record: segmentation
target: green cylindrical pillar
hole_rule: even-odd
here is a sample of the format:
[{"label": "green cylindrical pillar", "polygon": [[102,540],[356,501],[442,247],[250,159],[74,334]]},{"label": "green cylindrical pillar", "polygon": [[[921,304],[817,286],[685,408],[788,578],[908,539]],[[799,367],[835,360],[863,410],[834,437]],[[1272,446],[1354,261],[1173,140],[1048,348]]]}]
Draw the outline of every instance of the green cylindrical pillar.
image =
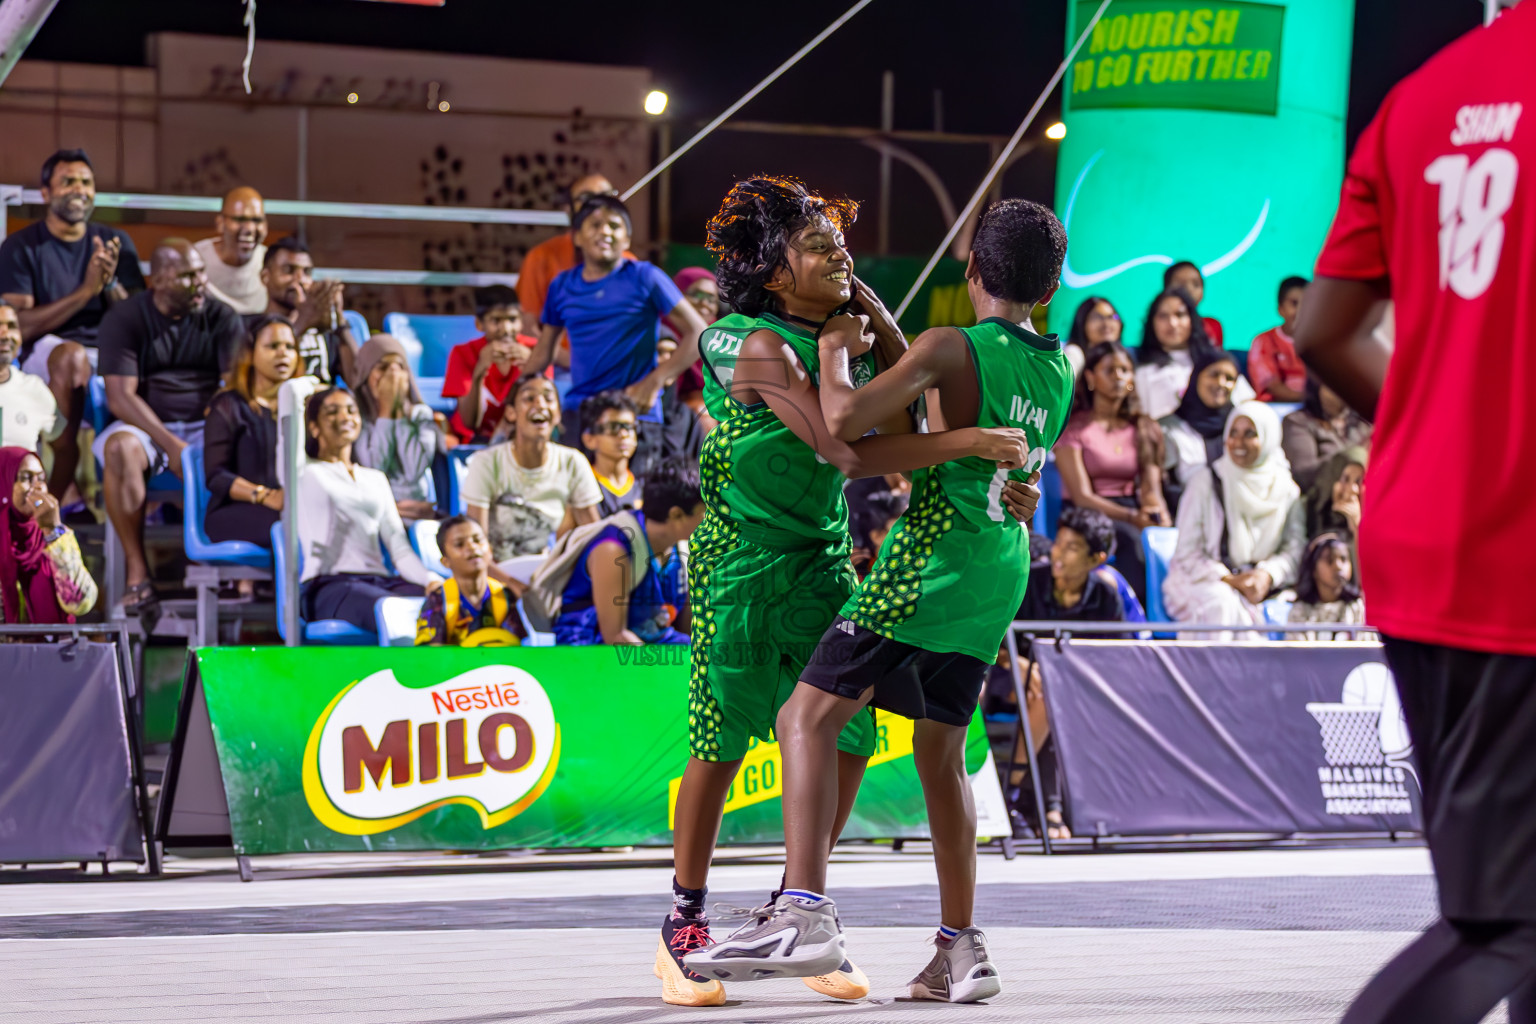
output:
[{"label": "green cylindrical pillar", "polygon": [[[1138,344],[1146,310],[1169,263],[1186,258],[1201,266],[1208,281],[1200,312],[1223,322],[1226,348],[1247,348],[1253,336],[1276,324],[1276,286],[1288,274],[1308,275],[1337,204],[1343,161],[1354,0],[1273,0],[1263,3],[1186,0],[1114,0],[1063,78],[1065,135],[1058,163],[1057,211],[1068,226],[1069,246],[1062,290],[1051,306],[1051,328],[1065,335],[1077,304],[1089,294],[1104,294],[1124,317],[1126,343]],[[1092,17],[1099,0],[1069,0],[1068,47]]]}]

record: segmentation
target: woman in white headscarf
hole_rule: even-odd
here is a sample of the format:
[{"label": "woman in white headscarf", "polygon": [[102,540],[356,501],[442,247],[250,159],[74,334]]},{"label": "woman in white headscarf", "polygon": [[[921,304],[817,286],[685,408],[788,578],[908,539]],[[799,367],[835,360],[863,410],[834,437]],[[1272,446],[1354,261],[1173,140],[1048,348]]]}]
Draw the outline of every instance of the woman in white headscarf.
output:
[{"label": "woman in white headscarf", "polygon": [[[1174,620],[1246,627],[1265,623],[1261,604],[1271,594],[1293,583],[1306,541],[1304,509],[1281,444],[1281,424],[1272,410],[1261,402],[1244,402],[1233,408],[1226,425],[1224,454],[1190,479],[1177,514],[1178,542],[1164,585],[1164,603]],[[1222,639],[1233,638],[1229,631],[1218,635]]]}]

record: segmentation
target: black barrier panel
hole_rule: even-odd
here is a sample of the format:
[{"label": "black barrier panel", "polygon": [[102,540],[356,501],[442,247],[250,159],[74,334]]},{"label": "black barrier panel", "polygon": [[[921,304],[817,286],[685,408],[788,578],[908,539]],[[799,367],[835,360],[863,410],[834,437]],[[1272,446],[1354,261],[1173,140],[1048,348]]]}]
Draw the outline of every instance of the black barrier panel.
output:
[{"label": "black barrier panel", "polygon": [[55,861],[144,861],[144,852],[117,651],[113,645],[76,639],[50,644],[6,644],[0,647],[5,670],[0,671],[0,861],[35,863]]},{"label": "black barrier panel", "polygon": [[1421,818],[1409,744],[1391,675],[1377,643],[1147,644],[1124,641],[1037,641],[1033,647],[1041,667],[1048,711],[1064,778],[1069,819],[1078,835],[1166,835],[1239,832],[1324,833],[1419,831]]}]

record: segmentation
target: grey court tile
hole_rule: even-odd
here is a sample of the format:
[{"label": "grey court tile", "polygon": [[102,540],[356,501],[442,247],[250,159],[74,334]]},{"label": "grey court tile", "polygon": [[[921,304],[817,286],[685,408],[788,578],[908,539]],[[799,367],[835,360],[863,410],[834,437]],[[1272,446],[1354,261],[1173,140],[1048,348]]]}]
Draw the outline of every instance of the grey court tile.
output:
[{"label": "grey court tile", "polygon": [[662,1005],[650,969],[655,933],[636,929],[555,929],[0,941],[0,1024],[118,1024],[135,1021],[223,1021],[458,1024],[640,1024],[707,1021],[737,1023],[796,1021],[1136,1022],[1140,1024],[1220,1024],[1334,1022],[1364,979],[1411,936],[1387,932],[1291,932],[1198,930],[1036,929],[1001,927],[988,932],[1006,991],[990,1005],[965,1007],[914,1003],[896,998],[928,955],[926,928],[852,928],[849,947],[876,986],[872,999],[848,1005],[825,1000],[792,980],[732,986],[728,1006],[703,1011]]}]

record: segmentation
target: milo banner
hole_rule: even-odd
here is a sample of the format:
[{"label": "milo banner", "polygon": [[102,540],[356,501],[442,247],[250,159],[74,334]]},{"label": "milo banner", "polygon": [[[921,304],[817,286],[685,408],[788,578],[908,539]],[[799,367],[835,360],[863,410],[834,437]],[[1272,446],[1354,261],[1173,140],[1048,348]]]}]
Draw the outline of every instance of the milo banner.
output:
[{"label": "milo banner", "polygon": [[1072,641],[1034,644],[1065,784],[1070,823],[1079,835],[1160,835],[1210,833],[1328,833],[1418,831],[1422,828],[1411,745],[1391,674],[1376,643],[1142,643],[1130,641]]},{"label": "milo banner", "polygon": [[[1139,344],[1145,313],[1169,264],[1186,258],[1201,267],[1207,281],[1201,313],[1223,323],[1226,348],[1246,349],[1255,335],[1277,324],[1277,284],[1288,275],[1308,276],[1336,207],[1345,156],[1344,133],[1354,7],[1352,0],[1113,0],[1077,54],[1063,82],[1066,135],[1059,152],[1056,206],[1070,237],[1062,290],[1050,307],[1051,329],[1065,334],[1076,306],[1091,293],[1107,296],[1124,319],[1124,340]],[[1074,42],[1099,6],[1099,0],[1069,0],[1067,39]]]},{"label": "milo banner", "polygon": [[[670,844],[673,807],[687,755],[687,647],[584,647],[523,649],[203,648],[192,657],[160,832],[167,846],[211,844],[220,833],[225,812],[230,843],[242,855],[321,851],[586,847]],[[883,714],[878,721],[878,742],[846,838],[926,837],[926,813],[912,758],[912,724]],[[782,763],[776,743],[759,743],[749,751],[728,799],[721,842],[781,842]],[[997,790],[979,723],[968,746],[968,768]],[[205,785],[215,775],[222,778],[222,800]]]}]

